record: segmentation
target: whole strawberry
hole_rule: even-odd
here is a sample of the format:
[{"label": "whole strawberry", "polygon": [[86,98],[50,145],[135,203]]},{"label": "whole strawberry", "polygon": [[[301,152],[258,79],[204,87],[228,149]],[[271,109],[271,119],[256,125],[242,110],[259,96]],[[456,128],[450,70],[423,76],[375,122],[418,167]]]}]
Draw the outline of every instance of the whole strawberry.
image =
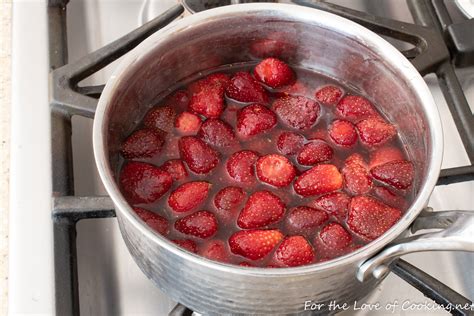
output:
[{"label": "whole strawberry", "polygon": [[239,227],[246,229],[259,228],[278,222],[283,217],[285,210],[285,205],[278,196],[268,191],[257,191],[250,196],[240,214],[237,221]]},{"label": "whole strawberry", "polygon": [[176,212],[186,212],[195,208],[201,205],[206,199],[208,195],[211,185],[210,183],[201,181],[195,181],[183,184],[170,194],[168,201],[169,206]]},{"label": "whole strawberry", "polygon": [[310,264],[315,259],[315,254],[313,248],[303,236],[291,236],[285,238],[279,246],[275,252],[273,258],[277,266],[286,267],[293,267],[305,265]]},{"label": "whole strawberry", "polygon": [[162,148],[165,141],[164,138],[164,133],[159,131],[160,130],[146,128],[133,132],[125,141],[122,145],[121,152],[122,156],[127,159],[142,158],[152,157],[161,151]]},{"label": "whole strawberry", "polygon": [[175,222],[175,229],[180,232],[184,234],[189,235],[196,237],[205,239],[210,237],[216,234],[218,227],[217,219],[214,214],[208,211],[199,211],[184,217],[180,219]]},{"label": "whole strawberry", "polygon": [[284,62],[276,58],[267,58],[263,60],[255,67],[254,72],[255,78],[268,86],[274,88],[278,88],[290,84],[294,81],[295,77],[294,73],[288,65]]},{"label": "whole strawberry", "polygon": [[229,245],[232,253],[239,255],[252,260],[258,260],[268,255],[283,238],[283,234],[278,230],[249,230],[239,231],[233,234],[229,239]]}]

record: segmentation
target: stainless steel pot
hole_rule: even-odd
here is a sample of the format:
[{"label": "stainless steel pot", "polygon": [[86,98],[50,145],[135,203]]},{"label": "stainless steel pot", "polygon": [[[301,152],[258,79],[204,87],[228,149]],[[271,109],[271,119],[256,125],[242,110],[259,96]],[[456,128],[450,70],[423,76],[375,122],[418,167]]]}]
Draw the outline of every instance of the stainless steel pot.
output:
[{"label": "stainless steel pot", "polygon": [[[199,13],[175,22],[148,38],[124,58],[107,84],[99,101],[94,124],[94,153],[101,178],[116,207],[118,220],[123,237],[134,259],[146,275],[173,299],[198,312],[210,314],[239,313],[257,313],[288,314],[304,312],[305,301],[349,303],[364,297],[384,278],[390,260],[407,252],[450,249],[474,251],[474,245],[468,233],[472,230],[473,218],[466,213],[444,214],[452,221],[439,221],[439,215],[425,214],[417,228],[450,227],[442,232],[427,234],[407,240],[401,239],[409,234],[409,227],[425,207],[438,178],[442,157],[442,130],[438,110],[424,81],[408,60],[386,41],[367,29],[346,19],[318,10],[286,4],[247,4],[223,7]],[[328,262],[296,268],[279,269],[245,268],[213,262],[183,250],[148,228],[135,214],[120,192],[115,180],[120,161],[119,154],[120,143],[134,128],[149,108],[178,81],[199,71],[220,65],[255,60],[252,44],[263,38],[276,38],[290,48],[280,52],[291,64],[311,69],[338,79],[372,97],[389,119],[398,124],[401,136],[411,158],[417,165],[416,185],[418,189],[414,202],[399,222],[377,240],[352,253]]]}]

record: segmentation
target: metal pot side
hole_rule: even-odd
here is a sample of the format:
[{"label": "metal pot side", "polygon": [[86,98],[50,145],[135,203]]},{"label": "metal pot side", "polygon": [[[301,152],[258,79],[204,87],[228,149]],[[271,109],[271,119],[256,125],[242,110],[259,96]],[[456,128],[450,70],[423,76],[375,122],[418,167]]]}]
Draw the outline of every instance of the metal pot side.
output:
[{"label": "metal pot side", "polygon": [[[125,241],[134,259],[146,275],[160,288],[175,300],[198,312],[209,314],[289,314],[302,313],[307,300],[323,303],[335,300],[339,303],[352,302],[367,295],[379,281],[372,278],[362,283],[355,278],[360,264],[398,237],[405,235],[407,228],[426,204],[439,174],[442,151],[442,133],[439,114],[429,90],[418,72],[394,47],[375,34],[361,26],[345,19],[322,11],[286,4],[244,4],[223,7],[196,14],[175,22],[150,37],[125,57],[107,84],[99,102],[94,124],[94,152],[100,175],[108,192],[116,205],[118,221]],[[268,38],[282,44],[276,54],[292,64],[311,69],[337,79],[371,97],[389,119],[396,123],[411,158],[417,165],[416,185],[419,189],[414,202],[401,220],[380,238],[355,252],[325,263],[289,269],[244,268],[213,262],[182,250],[149,229],[139,220],[121,194],[115,181],[120,162],[119,151],[121,141],[131,132],[149,108],[178,81],[200,71],[221,65],[257,60],[255,46],[260,40]]]}]

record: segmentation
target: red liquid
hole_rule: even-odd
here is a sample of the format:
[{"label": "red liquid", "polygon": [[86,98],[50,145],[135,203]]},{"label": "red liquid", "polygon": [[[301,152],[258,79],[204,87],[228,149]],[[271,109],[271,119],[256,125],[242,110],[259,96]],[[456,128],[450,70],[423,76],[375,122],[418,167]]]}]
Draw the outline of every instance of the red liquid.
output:
[{"label": "red liquid", "polygon": [[[277,148],[277,138],[283,131],[292,131],[304,135],[306,139],[317,138],[322,138],[334,149],[334,157],[327,163],[335,165],[340,171],[343,167],[345,159],[353,153],[360,153],[368,164],[370,157],[370,152],[374,150],[363,145],[359,141],[353,147],[347,148],[335,145],[330,139],[327,132],[329,124],[334,120],[340,118],[335,115],[335,105],[328,105],[319,103],[321,109],[317,122],[311,129],[302,131],[290,128],[278,120],[277,125],[268,131],[245,140],[238,139],[238,145],[226,148],[212,147],[220,153],[220,164],[208,174],[200,175],[194,173],[188,169],[189,176],[184,180],[173,182],[171,189],[155,202],[147,204],[139,204],[131,205],[153,211],[169,220],[169,233],[166,237],[170,239],[190,239],[196,242],[199,254],[210,241],[221,240],[225,245],[229,263],[238,264],[242,262],[247,262],[254,266],[274,266],[272,257],[276,247],[266,256],[259,260],[252,260],[232,253],[228,244],[229,237],[237,231],[242,230],[237,224],[237,217],[240,211],[234,212],[234,217],[228,222],[222,218],[214,205],[214,197],[218,191],[228,186],[237,186],[242,188],[246,194],[245,200],[254,192],[261,190],[270,191],[281,198],[286,206],[285,216],[277,223],[266,226],[261,229],[277,228],[286,236],[285,219],[289,209],[293,207],[306,205],[321,195],[303,197],[295,193],[292,183],[284,188],[277,188],[257,180],[255,186],[241,185],[228,176],[225,165],[229,156],[237,151],[250,150],[258,152],[261,157],[267,154],[280,154]],[[315,249],[315,257],[313,263],[327,260],[347,253],[367,243],[367,241],[352,233],[345,220],[330,216],[328,220],[304,237]],[[315,100],[315,93],[320,87],[330,84],[342,88],[345,94],[359,95],[355,91],[325,76],[303,69],[292,68],[296,72],[297,82],[293,89],[288,87],[277,89],[266,88],[270,93],[270,101],[266,106],[270,108],[273,101],[280,96],[277,92],[288,91]],[[178,213],[172,210],[168,204],[168,196],[181,184],[193,181],[205,181],[212,184],[206,201],[196,209],[183,213]],[[200,210],[207,210],[216,214],[218,221],[218,232],[210,238],[203,239],[184,234],[173,228],[176,220]],[[332,222],[340,223],[352,236],[351,245],[336,255],[318,248],[314,243],[314,239],[323,227]],[[169,159],[181,159],[178,147],[178,139],[183,136],[175,129],[166,135],[166,142],[160,153],[150,158],[142,158],[133,160],[150,163],[156,166],[160,166]],[[226,97],[226,107],[220,118],[232,126],[235,132],[237,111],[250,103],[240,103]],[[403,199],[406,205],[410,205],[414,197],[414,190],[412,186],[403,192],[387,187]],[[224,68],[226,73],[230,75],[238,70],[250,70],[248,65],[233,67],[226,66],[205,73],[222,72]],[[301,166],[296,160],[296,155],[287,157],[297,169],[297,176],[313,166]],[[387,145],[392,145],[400,149],[407,158],[401,139],[396,135]],[[176,90],[186,90],[189,83],[205,76],[199,74],[178,85]],[[374,186],[387,186],[374,179]],[[367,195],[376,197],[373,189]],[[177,114],[181,113],[184,109],[176,109]],[[346,189],[342,188],[342,192],[348,193]],[[402,212],[406,210],[399,207]],[[144,127],[140,125],[137,129]]]}]

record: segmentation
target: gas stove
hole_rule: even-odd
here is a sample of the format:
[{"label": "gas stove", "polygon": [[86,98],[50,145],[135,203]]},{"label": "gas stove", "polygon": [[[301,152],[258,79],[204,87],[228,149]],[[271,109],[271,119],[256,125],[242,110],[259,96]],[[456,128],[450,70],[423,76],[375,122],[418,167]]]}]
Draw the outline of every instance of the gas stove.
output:
[{"label": "gas stove", "polygon": [[[114,215],[113,207],[97,174],[92,149],[92,121],[86,107],[93,106],[83,95],[97,98],[120,58],[110,63],[111,59],[121,56],[153,32],[175,19],[187,14],[174,0],[126,0],[122,1],[51,0],[38,2],[18,2],[14,4],[13,69],[12,189],[10,249],[9,308],[12,314],[30,313],[68,315],[167,315],[180,315],[191,312],[170,299],[147,279],[132,259],[121,237]],[[459,36],[449,43],[451,57],[442,55],[446,47],[444,38],[428,38],[428,48],[417,64],[432,92],[442,117],[445,141],[442,176],[428,204],[436,210],[472,210],[474,205],[474,122],[472,114],[474,107],[474,56],[454,49],[467,47],[466,39]],[[343,7],[335,7],[326,2],[294,1],[304,5],[314,5],[349,18],[383,35],[410,58],[414,58],[413,44],[406,35],[395,40],[389,37],[399,25],[387,19],[430,26],[436,32],[438,26],[445,29],[445,34],[465,34],[466,7],[458,8],[453,1],[423,0],[419,1],[381,0],[329,1]],[[402,258],[469,299],[474,299],[474,253],[427,252],[408,255]],[[424,315],[449,314],[444,310],[422,307],[433,302],[421,292],[400,279],[398,275],[390,274],[364,303],[406,302],[407,310],[397,309],[394,314]],[[58,74],[79,74],[81,85],[73,90],[65,83],[57,83]],[[355,315],[381,315],[385,313],[353,309],[340,314]],[[99,49],[102,55],[87,55]],[[118,39],[114,47],[105,46]],[[456,85],[458,77],[462,90]],[[353,13],[350,8],[364,13]],[[469,35],[474,38],[472,27]],[[25,198],[24,191],[31,193]]]}]

